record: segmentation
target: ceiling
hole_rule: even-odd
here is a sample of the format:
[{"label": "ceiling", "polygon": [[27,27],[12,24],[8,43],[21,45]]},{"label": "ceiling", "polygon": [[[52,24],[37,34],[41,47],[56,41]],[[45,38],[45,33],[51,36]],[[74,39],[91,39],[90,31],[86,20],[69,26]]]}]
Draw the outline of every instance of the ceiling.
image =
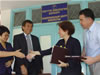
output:
[{"label": "ceiling", "polygon": [[48,4],[56,2],[60,2],[69,1],[67,0],[0,0],[0,10],[13,9],[17,8],[21,8],[34,5],[39,5]]}]

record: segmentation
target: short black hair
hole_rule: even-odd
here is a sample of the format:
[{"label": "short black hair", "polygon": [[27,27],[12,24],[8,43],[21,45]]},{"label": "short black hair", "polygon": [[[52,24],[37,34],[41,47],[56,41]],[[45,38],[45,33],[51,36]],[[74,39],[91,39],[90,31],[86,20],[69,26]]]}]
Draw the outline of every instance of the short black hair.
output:
[{"label": "short black hair", "polygon": [[33,22],[30,20],[25,20],[24,22],[23,20],[22,26],[25,26],[26,23],[29,23],[33,25]]},{"label": "short black hair", "polygon": [[72,22],[68,21],[63,21],[59,23],[58,22],[58,26],[64,31],[68,30],[68,34],[70,35],[74,34],[75,30],[74,25],[73,26]]},{"label": "short black hair", "polygon": [[8,32],[6,33],[10,34],[10,32],[8,28],[3,25],[0,25],[0,37],[3,33]]},{"label": "short black hair", "polygon": [[88,8],[81,10],[79,13],[79,15],[83,15],[82,14],[86,17],[90,17],[91,19],[95,20],[95,17],[93,11],[89,8]]},{"label": "short black hair", "polygon": [[[24,22],[23,20],[22,26],[25,26],[27,22],[28,23],[32,24],[33,27],[33,22],[30,20],[25,20]],[[23,32],[23,27],[22,30]]]}]

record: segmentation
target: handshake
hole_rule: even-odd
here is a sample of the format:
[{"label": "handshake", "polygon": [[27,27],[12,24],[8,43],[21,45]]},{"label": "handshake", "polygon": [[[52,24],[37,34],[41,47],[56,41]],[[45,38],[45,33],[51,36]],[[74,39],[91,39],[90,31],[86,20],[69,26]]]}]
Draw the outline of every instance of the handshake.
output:
[{"label": "handshake", "polygon": [[35,59],[35,56],[40,55],[41,55],[39,51],[34,51],[30,50],[30,51],[26,57],[29,61],[30,60]]},{"label": "handshake", "polygon": [[17,50],[13,52],[12,51],[13,56],[15,56],[19,58],[28,58],[26,59],[30,60],[35,58],[35,56],[40,55],[41,55],[39,51],[34,51],[30,50],[30,51],[26,57],[21,51],[20,53],[21,49],[20,49],[18,50]]}]

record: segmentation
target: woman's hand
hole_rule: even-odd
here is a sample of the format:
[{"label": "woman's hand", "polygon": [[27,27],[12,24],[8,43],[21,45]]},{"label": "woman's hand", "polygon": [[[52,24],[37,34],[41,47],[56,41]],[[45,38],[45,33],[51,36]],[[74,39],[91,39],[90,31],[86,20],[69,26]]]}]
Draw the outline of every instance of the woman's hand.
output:
[{"label": "woman's hand", "polygon": [[10,60],[6,62],[5,65],[6,67],[10,67],[12,64],[13,60]]},{"label": "woman's hand", "polygon": [[67,63],[65,63],[59,60],[57,61],[61,64],[58,64],[59,67],[68,67],[70,65]]},{"label": "woman's hand", "polygon": [[25,57],[30,60],[31,59],[35,58],[35,56],[40,55],[40,52],[38,51],[33,51],[31,50],[27,56]]},{"label": "woman's hand", "polygon": [[15,56],[19,58],[25,58],[25,55],[21,52],[19,51],[22,49],[18,49],[20,50],[16,50],[14,53],[14,57]]},{"label": "woman's hand", "polygon": [[35,55],[36,56],[37,55],[41,55],[39,51],[32,51],[31,53]]}]

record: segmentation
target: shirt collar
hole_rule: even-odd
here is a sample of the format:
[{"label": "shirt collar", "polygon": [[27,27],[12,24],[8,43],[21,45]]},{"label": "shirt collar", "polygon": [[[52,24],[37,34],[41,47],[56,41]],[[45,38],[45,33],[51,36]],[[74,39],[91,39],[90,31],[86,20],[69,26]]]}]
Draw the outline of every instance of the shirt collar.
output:
[{"label": "shirt collar", "polygon": [[90,32],[94,30],[95,22],[93,22],[93,23],[88,30],[90,31]]},{"label": "shirt collar", "polygon": [[[25,34],[24,32],[25,38],[27,36],[26,32]],[[29,36],[31,35],[29,34],[28,34]]]}]

